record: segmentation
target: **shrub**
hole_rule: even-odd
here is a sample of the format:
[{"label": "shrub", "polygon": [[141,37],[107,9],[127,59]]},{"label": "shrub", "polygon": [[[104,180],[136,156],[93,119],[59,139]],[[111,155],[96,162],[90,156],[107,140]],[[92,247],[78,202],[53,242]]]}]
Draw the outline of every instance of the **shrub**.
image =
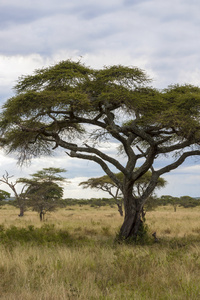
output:
[{"label": "shrub", "polygon": [[72,243],[72,239],[67,230],[57,230],[55,229],[55,225],[44,224],[41,228],[36,228],[32,225],[30,225],[26,228],[19,228],[15,226],[10,226],[12,227],[5,229],[2,225],[0,228],[0,239],[2,244],[17,243],[23,244],[25,243],[29,243],[42,245],[49,244],[65,244],[69,245]]}]

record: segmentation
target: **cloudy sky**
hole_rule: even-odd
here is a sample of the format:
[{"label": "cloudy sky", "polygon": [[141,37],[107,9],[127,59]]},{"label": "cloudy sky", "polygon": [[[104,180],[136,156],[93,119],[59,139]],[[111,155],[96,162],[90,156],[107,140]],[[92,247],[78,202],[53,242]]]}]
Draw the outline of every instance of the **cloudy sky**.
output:
[{"label": "cloudy sky", "polygon": [[[200,28],[200,20],[199,16],[200,4],[199,0],[170,0],[166,1],[158,0],[72,0],[42,0],[0,0],[0,104],[4,103],[13,93],[12,88],[20,75],[31,74],[35,69],[51,65],[65,59],[82,60],[86,65],[97,68],[101,68],[105,65],[122,64],[129,66],[136,66],[145,70],[153,80],[153,86],[161,89],[175,83],[200,85],[200,40],[199,36]],[[61,150],[55,157],[38,159],[34,159],[31,165],[21,168],[16,165],[16,159],[0,152],[0,164],[2,176],[5,170],[16,177],[26,176],[44,167],[53,166],[65,167],[68,171],[66,175],[72,182],[66,186],[65,197],[95,197],[106,196],[105,194],[83,190],[76,185],[87,178],[104,175],[100,167],[88,162],[81,162],[67,157]],[[200,196],[200,159],[187,160],[178,170],[165,175],[169,185],[159,193],[161,194]]]}]

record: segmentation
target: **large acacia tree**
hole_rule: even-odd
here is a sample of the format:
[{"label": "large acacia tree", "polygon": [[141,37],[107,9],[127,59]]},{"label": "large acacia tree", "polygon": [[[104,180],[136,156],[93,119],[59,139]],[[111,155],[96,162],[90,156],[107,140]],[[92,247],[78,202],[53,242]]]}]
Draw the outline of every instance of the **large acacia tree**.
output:
[{"label": "large acacia tree", "polygon": [[[123,193],[125,212],[124,220],[120,232],[122,238],[136,237],[142,223],[141,218],[142,208],[155,187],[160,176],[180,166],[187,157],[200,155],[200,124],[199,120],[200,106],[200,88],[188,85],[181,86],[175,85],[161,91],[148,86],[150,82],[144,71],[134,67],[117,66],[105,67],[99,70],[95,70],[80,63],[67,60],[50,67],[35,71],[33,75],[20,77],[15,87],[16,95],[8,100],[3,106],[0,125],[1,133],[1,145],[6,148],[8,152],[18,152],[20,163],[35,156],[51,154],[58,147],[62,148],[72,158],[90,160],[100,165],[106,174],[113,180]],[[150,169],[152,174],[148,185],[138,199],[133,196],[133,184]],[[110,140],[120,146],[123,155],[122,159],[106,151],[100,144]],[[123,182],[119,181],[112,170],[117,170],[125,175]],[[163,164],[161,165],[163,155],[173,156],[173,160],[163,160]],[[116,152],[120,153],[118,146]]]}]

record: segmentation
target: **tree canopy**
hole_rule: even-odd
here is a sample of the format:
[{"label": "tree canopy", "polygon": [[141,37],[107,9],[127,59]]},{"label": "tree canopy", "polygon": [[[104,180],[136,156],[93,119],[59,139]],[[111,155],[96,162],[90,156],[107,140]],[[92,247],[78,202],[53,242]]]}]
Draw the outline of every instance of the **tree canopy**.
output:
[{"label": "tree canopy", "polygon": [[63,173],[67,171],[63,168],[50,167],[48,168],[44,168],[41,170],[40,170],[33,174],[31,174],[32,180],[34,180],[38,182],[61,182],[66,181],[65,178],[66,177],[61,176],[60,173]]},{"label": "tree canopy", "polygon": [[[122,197],[121,192],[119,189],[119,188],[112,180],[108,175],[104,175],[104,176],[92,178],[90,178],[86,181],[81,182],[79,185],[83,187],[84,189],[88,188],[100,190],[107,192],[109,195],[116,199]],[[122,182],[123,180],[123,175],[121,172],[114,175]]]},{"label": "tree canopy", "polygon": [[65,181],[65,177],[63,177],[58,173],[66,172],[65,169],[58,168],[54,168],[50,167],[51,168],[45,168],[31,175],[31,178],[20,178],[18,181],[26,186],[26,193],[25,191],[27,205],[35,211],[39,212],[41,220],[44,215],[47,211],[52,211],[56,209],[59,205],[59,200],[61,200],[63,196],[63,187],[58,185]]},{"label": "tree canopy", "polygon": [[8,198],[10,198],[10,193],[6,191],[2,190],[0,190],[0,201],[4,200]]},{"label": "tree canopy", "polygon": [[[13,152],[18,153],[19,162],[23,163],[26,159],[45,154],[52,154],[57,147],[62,147],[71,158],[76,158],[90,160],[100,165],[105,172],[115,183],[123,193],[125,210],[125,217],[120,233],[123,238],[136,237],[142,222],[140,217],[142,209],[148,197],[153,191],[160,176],[180,166],[187,157],[199,155],[200,129],[199,115],[200,111],[200,88],[192,85],[174,85],[162,90],[158,90],[149,86],[150,81],[144,71],[135,67],[128,67],[119,65],[107,67],[97,70],[87,67],[80,62],[75,62],[67,60],[50,67],[38,70],[32,75],[22,76],[15,87],[16,94],[4,104],[0,122],[1,144],[9,153]],[[150,169],[152,173],[149,183],[143,192],[140,198],[135,199],[132,192],[135,181],[142,177]],[[122,158],[115,156],[120,153],[118,146],[115,154],[111,154],[101,147],[104,141],[111,141],[120,147]],[[116,177],[114,171],[116,169],[124,175],[123,183]],[[162,155],[170,155],[174,160],[162,161]]]}]

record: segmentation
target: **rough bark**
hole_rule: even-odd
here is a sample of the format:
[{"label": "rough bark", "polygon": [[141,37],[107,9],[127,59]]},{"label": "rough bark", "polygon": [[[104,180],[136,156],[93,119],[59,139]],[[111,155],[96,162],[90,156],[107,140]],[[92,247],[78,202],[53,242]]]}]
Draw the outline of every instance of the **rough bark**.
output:
[{"label": "rough bark", "polygon": [[128,239],[130,238],[136,240],[138,234],[143,222],[141,218],[141,213],[135,209],[135,211],[130,212],[125,216],[124,221],[120,230],[120,239]]},{"label": "rough bark", "polygon": [[44,217],[45,213],[44,214],[43,209],[40,213],[40,221],[44,221]]},{"label": "rough bark", "polygon": [[119,213],[121,214],[119,215],[123,217],[123,213],[122,204],[118,204],[117,202],[118,210]]},{"label": "rough bark", "polygon": [[124,221],[120,230],[119,238],[123,239],[127,239],[129,238],[136,239],[138,235],[138,233],[142,224],[143,223],[141,214],[142,212],[142,208],[140,204],[139,199],[134,198],[132,194],[133,188],[133,183],[131,182],[126,182],[128,183],[124,185],[124,193],[123,191],[124,197],[124,206],[125,214]]},{"label": "rough bark", "polygon": [[24,206],[20,206],[20,212],[18,216],[21,217],[25,216],[24,215]]}]

